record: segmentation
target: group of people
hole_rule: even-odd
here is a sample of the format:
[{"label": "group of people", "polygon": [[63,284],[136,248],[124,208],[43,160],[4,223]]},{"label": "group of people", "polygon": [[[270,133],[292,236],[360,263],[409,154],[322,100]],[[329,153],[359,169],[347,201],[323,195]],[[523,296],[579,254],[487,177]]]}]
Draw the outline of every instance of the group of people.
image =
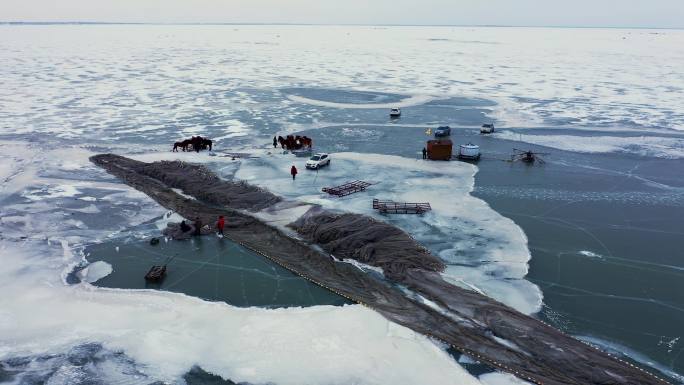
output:
[{"label": "group of people", "polygon": [[[188,233],[194,229],[194,236],[200,236],[202,230],[203,224],[200,217],[196,217],[192,224],[193,226],[188,225],[185,220],[182,220],[180,224],[180,228],[183,233]],[[218,234],[223,235],[224,231],[225,223],[225,218],[221,214],[218,219],[215,225]]]},{"label": "group of people", "polygon": [[192,138],[183,140],[179,142],[175,142],[172,151],[177,152],[179,148],[183,151],[194,151],[198,152],[201,150],[207,150],[212,151],[212,147],[213,143],[210,139],[199,136],[193,136]]},{"label": "group of people", "polygon": [[312,139],[306,136],[299,136],[287,135],[286,137],[278,136],[273,138],[273,147],[277,149],[278,143],[282,149],[293,150],[298,150],[304,148],[312,148]]}]

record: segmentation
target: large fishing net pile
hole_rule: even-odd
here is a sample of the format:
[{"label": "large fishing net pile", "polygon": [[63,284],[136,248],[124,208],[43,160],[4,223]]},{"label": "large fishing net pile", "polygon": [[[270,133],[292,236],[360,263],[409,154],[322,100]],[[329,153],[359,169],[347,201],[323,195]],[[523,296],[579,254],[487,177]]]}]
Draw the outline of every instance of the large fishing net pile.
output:
[{"label": "large fishing net pile", "polygon": [[350,258],[366,264],[382,268],[385,276],[390,280],[399,281],[405,277],[408,269],[421,269],[429,271],[442,271],[446,265],[438,258],[434,256],[412,239],[408,234],[396,227],[363,215],[353,214],[339,214],[319,209],[312,209],[288,226],[298,231],[308,241],[319,245],[335,257],[340,258]]},{"label": "large fishing net pile", "polygon": [[242,182],[224,181],[204,166],[178,161],[162,161],[153,163],[137,165],[136,170],[140,173],[157,179],[170,187],[180,189],[185,193],[205,202],[220,206],[257,211],[270,206],[281,201],[280,197],[258,187]]}]

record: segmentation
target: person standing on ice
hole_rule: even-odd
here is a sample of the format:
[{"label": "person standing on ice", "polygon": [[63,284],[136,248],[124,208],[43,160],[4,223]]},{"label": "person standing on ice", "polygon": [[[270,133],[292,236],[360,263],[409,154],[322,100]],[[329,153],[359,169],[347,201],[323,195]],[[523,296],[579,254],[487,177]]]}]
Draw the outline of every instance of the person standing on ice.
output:
[{"label": "person standing on ice", "polygon": [[180,228],[183,233],[185,233],[191,230],[191,227],[186,224],[185,220],[182,220],[181,225],[180,223]]},{"label": "person standing on ice", "polygon": [[424,160],[427,159],[427,151],[425,147],[424,147],[422,151],[422,156]]},{"label": "person standing on ice", "polygon": [[277,148],[277,144],[278,144],[276,136],[274,136],[273,139],[273,145],[274,149]]},{"label": "person standing on ice", "polygon": [[225,223],[224,216],[219,216],[218,219],[216,226],[218,230],[218,234],[223,235]]},{"label": "person standing on ice", "polygon": [[201,235],[201,231],[202,223],[200,218],[198,217],[197,216],[194,222],[195,230],[195,231],[194,235],[199,236]]},{"label": "person standing on ice", "polygon": [[292,176],[293,181],[294,181],[298,172],[296,167],[294,166],[296,165],[292,165],[290,172]]}]

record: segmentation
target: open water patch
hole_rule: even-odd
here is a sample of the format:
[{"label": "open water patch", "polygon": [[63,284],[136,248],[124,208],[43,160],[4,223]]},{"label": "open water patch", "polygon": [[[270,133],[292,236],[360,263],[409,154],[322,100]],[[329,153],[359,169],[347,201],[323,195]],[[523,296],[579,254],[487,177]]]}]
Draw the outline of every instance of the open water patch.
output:
[{"label": "open water patch", "polygon": [[[301,307],[320,305],[343,305],[351,302],[304,279],[227,239],[212,235],[192,238],[184,241],[163,240],[155,246],[146,241],[135,239],[123,239],[87,246],[84,250],[87,259],[113,265],[113,271],[108,275],[100,278],[93,284],[104,287],[132,289],[154,289],[177,292],[213,301],[223,301],[237,307],[262,307],[275,308],[296,306]],[[165,280],[158,283],[145,281],[144,276],[151,266],[163,264],[170,259]]]}]

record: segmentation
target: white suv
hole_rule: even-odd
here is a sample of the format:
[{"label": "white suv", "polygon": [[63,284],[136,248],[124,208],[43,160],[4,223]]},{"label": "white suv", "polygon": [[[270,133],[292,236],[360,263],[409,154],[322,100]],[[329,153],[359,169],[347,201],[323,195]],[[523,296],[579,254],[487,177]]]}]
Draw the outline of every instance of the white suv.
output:
[{"label": "white suv", "polygon": [[330,158],[329,154],[325,153],[318,153],[314,155],[306,162],[306,164],[305,165],[307,169],[317,169],[319,168],[330,164]]}]

